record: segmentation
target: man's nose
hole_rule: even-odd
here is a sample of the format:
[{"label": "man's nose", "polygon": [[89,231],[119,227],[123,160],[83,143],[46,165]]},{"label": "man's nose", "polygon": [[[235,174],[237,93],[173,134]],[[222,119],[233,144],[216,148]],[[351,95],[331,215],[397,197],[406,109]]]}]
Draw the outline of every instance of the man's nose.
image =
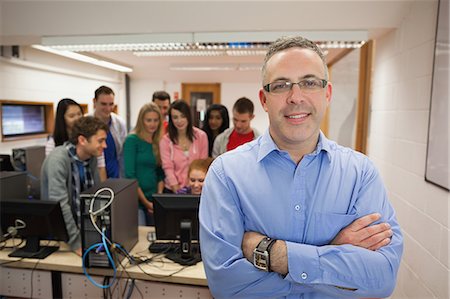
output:
[{"label": "man's nose", "polygon": [[299,103],[303,101],[304,99],[304,92],[303,92],[298,84],[293,84],[292,89],[289,91],[288,98],[289,103]]}]

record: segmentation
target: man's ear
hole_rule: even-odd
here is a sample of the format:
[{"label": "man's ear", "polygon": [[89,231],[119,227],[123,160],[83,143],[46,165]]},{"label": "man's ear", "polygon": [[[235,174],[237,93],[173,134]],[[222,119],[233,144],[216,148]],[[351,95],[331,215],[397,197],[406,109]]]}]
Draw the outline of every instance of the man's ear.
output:
[{"label": "man's ear", "polygon": [[82,145],[82,146],[86,144],[88,141],[86,137],[82,135],[79,135],[78,138],[78,144]]},{"label": "man's ear", "polygon": [[268,111],[266,102],[267,100],[266,96],[265,95],[264,90],[261,88],[259,92],[259,96],[260,102],[264,110],[265,111],[267,112]]},{"label": "man's ear", "polygon": [[332,86],[331,82],[329,82],[326,88],[327,88],[326,93],[327,107],[330,104],[332,95]]},{"label": "man's ear", "polygon": [[97,99],[94,97],[93,100],[93,106],[95,110],[96,107]]}]

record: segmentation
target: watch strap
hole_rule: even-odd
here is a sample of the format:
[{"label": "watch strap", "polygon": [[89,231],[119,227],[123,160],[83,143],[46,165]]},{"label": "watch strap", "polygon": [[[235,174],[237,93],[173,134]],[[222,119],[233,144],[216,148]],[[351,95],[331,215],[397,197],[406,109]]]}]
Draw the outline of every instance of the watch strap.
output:
[{"label": "watch strap", "polygon": [[262,254],[264,253],[266,254],[262,255],[266,257],[266,265],[265,270],[261,267],[257,266],[257,268],[267,271],[267,272],[271,272],[270,265],[270,251],[273,245],[275,244],[276,240],[269,237],[264,237],[258,244],[254,251]]},{"label": "watch strap", "polygon": [[256,248],[257,250],[262,252],[267,251],[269,254],[270,252],[270,250],[276,241],[276,239],[273,239],[269,237],[264,237],[259,243]]}]

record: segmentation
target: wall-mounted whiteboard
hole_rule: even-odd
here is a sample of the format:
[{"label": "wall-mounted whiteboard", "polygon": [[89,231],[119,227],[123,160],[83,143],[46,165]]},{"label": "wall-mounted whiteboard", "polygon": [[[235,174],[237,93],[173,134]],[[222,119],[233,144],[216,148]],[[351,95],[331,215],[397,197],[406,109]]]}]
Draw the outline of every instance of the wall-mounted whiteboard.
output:
[{"label": "wall-mounted whiteboard", "polygon": [[430,182],[448,190],[450,189],[449,164],[450,151],[449,142],[449,129],[450,125],[449,118],[450,113],[449,108],[449,66],[449,54],[450,48],[449,33],[449,0],[440,0],[439,5],[434,64],[432,90],[427,152],[427,159],[425,179]]}]

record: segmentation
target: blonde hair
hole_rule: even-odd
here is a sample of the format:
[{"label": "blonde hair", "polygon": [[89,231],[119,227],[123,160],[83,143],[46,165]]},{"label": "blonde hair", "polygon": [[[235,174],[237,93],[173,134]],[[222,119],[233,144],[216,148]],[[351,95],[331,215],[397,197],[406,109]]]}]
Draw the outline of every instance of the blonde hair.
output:
[{"label": "blonde hair", "polygon": [[202,159],[197,159],[192,161],[189,167],[188,173],[188,177],[189,176],[192,170],[198,170],[202,171],[206,174],[210,166],[213,161],[213,158],[209,157],[208,158]]},{"label": "blonde hair", "polygon": [[144,116],[149,112],[153,112],[157,113],[159,120],[158,129],[153,133],[152,140],[152,148],[158,165],[162,164],[161,163],[159,147],[159,142],[162,136],[163,122],[163,118],[160,110],[158,106],[152,102],[146,104],[142,106],[139,112],[134,132],[139,138],[144,139],[145,137]]}]

